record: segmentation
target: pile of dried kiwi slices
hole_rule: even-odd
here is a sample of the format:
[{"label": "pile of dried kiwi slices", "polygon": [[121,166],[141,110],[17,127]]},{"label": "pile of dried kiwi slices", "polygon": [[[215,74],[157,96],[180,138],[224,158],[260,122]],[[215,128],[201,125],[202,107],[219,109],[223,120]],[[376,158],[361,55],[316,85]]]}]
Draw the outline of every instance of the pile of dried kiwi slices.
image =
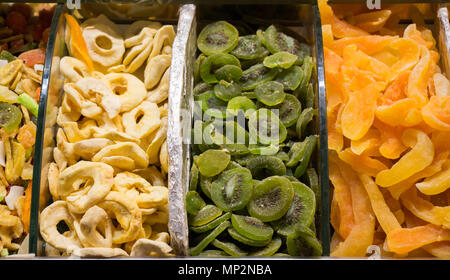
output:
[{"label": "pile of dried kiwi slices", "polygon": [[[190,235],[190,255],[209,257],[238,256],[318,256],[322,254],[321,245],[316,236],[315,216],[320,195],[317,172],[310,164],[310,158],[317,145],[318,135],[308,135],[308,125],[315,116],[313,87],[311,81],[314,65],[309,46],[288,35],[279,28],[273,25],[250,34],[240,34],[236,27],[225,21],[217,21],[204,27],[198,37],[197,45],[200,53],[195,63],[195,79],[194,96],[196,107],[194,111],[193,146],[194,155],[190,175],[190,186],[186,198]],[[267,130],[277,128],[277,133],[259,133],[263,128]],[[240,116],[244,123],[236,121]]]}]

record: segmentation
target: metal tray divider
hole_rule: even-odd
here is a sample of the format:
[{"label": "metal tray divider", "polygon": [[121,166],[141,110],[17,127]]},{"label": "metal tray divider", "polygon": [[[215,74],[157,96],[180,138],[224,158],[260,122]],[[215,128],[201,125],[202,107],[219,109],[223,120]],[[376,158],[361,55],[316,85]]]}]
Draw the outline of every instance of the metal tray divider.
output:
[{"label": "metal tray divider", "polygon": [[195,5],[190,4],[181,6],[177,32],[177,36],[173,44],[173,50],[170,76],[168,124],[167,141],[169,152],[169,171],[168,175],[169,195],[169,228],[171,239],[171,243],[177,255],[184,256],[188,255],[188,231],[187,214],[184,205],[185,194],[189,179],[189,164],[185,164],[189,161],[189,142],[184,142],[183,130],[186,126],[190,128],[192,115],[182,110],[182,105],[186,101],[185,97],[188,96],[187,90],[192,86],[193,81],[192,76],[187,74],[190,70],[185,62],[196,54],[188,44],[190,38],[195,35],[196,24],[195,23]]}]

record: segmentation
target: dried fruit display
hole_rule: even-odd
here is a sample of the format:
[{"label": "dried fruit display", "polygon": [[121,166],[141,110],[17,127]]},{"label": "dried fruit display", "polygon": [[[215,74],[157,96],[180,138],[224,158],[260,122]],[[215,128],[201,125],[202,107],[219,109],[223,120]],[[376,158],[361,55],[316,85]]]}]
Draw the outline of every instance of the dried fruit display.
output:
[{"label": "dried fruit display", "polygon": [[21,244],[27,245],[23,238],[30,232],[30,218],[33,165],[37,122],[42,76],[44,66],[45,52],[51,20],[53,16],[53,7],[42,5],[29,5],[24,3],[8,4],[0,4],[0,147],[0,258],[19,252],[24,253],[20,250]]},{"label": "dried fruit display", "polygon": [[[322,19],[327,95],[328,134],[330,179],[334,187],[333,199],[331,205],[331,223],[335,231],[332,240],[331,256],[338,257],[365,256],[368,248],[373,245],[379,245],[382,257],[430,257],[449,258],[448,240],[450,229],[446,221],[450,217],[447,209],[450,203],[449,148],[449,95],[450,83],[439,65],[440,57],[432,31],[425,26],[423,14],[429,12],[429,5],[389,5],[378,11],[368,11],[361,5],[354,5],[352,9],[346,10],[328,5],[327,0],[319,0],[319,6]],[[399,18],[413,18],[414,24],[403,25],[399,23]]]},{"label": "dried fruit display", "polygon": [[162,257],[173,256],[167,225],[169,214],[167,179],[168,165],[168,151],[166,141],[168,121],[168,93],[172,46],[175,36],[174,26],[150,21],[137,21],[128,25],[118,25],[103,15],[89,18],[80,24],[73,15],[63,14],[66,24],[65,42],[70,54],[60,59],[60,70],[64,78],[64,95],[57,116],[58,131],[56,137],[56,146],[53,150],[54,161],[49,166],[48,183],[53,202],[40,213],[40,233],[46,244],[45,250],[47,256],[74,255],[84,257],[157,256]]},{"label": "dried fruit display", "polygon": [[186,207],[190,232],[190,255],[210,257],[219,256],[320,256],[322,252],[321,244],[316,235],[315,215],[318,208],[319,186],[317,174],[310,161],[318,141],[317,135],[311,135],[311,124],[316,112],[313,106],[315,97],[311,80],[314,67],[311,48],[299,39],[286,34],[282,28],[273,25],[245,34],[229,22],[217,21],[202,27],[197,39],[197,46],[200,51],[195,63],[194,75],[195,79],[194,96],[196,107],[194,115],[193,142],[194,155],[190,173],[189,191],[186,195]]}]

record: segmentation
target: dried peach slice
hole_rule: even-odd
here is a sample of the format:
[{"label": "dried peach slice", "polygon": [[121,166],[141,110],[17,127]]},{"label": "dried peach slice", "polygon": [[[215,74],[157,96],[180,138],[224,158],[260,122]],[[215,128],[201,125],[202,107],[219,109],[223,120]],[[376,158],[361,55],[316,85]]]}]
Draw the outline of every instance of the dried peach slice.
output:
[{"label": "dried peach slice", "polygon": [[422,109],[422,116],[424,120],[428,125],[437,130],[444,131],[450,131],[450,96],[440,97],[432,96],[429,101]]}]

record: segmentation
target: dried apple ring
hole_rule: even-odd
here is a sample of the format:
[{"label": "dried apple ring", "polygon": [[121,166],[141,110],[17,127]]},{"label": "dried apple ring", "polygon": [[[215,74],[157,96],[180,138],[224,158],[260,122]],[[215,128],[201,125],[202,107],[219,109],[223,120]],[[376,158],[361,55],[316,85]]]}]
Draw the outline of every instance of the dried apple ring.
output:
[{"label": "dried apple ring", "polygon": [[[44,240],[52,246],[60,250],[67,251],[71,247],[81,247],[81,244],[76,234],[73,224],[74,220],[68,209],[67,202],[63,201],[56,201],[50,205],[45,208],[40,215],[40,233]],[[58,232],[57,225],[63,220],[69,228],[69,234],[66,233],[62,234]]]},{"label": "dried apple ring", "polygon": [[135,167],[131,169],[138,168],[144,168],[148,166],[148,158],[145,152],[136,143],[132,142],[124,142],[111,145],[107,146],[102,149],[96,154],[92,157],[92,161],[97,162],[102,162],[105,158],[109,158],[117,156],[129,158],[133,161]]},{"label": "dried apple ring", "polygon": [[127,39],[132,37],[136,35],[144,28],[149,28],[155,30],[154,34],[162,25],[160,24],[162,23],[149,21],[141,20],[133,22],[131,25],[129,25],[125,32],[125,36],[123,36]]},{"label": "dried apple ring", "polygon": [[[80,221],[74,221],[74,226],[80,239],[80,240],[84,247],[95,247],[108,248],[112,247],[112,229],[113,225],[111,220],[105,211],[101,208],[97,206],[92,206],[94,207],[89,208],[83,216]],[[96,230],[99,226],[100,231]]]},{"label": "dried apple ring", "polygon": [[147,101],[143,101],[141,104],[132,110],[123,114],[122,118],[122,122],[125,129],[128,134],[136,138],[140,139],[147,136],[160,127],[161,123],[159,110],[157,104]]},{"label": "dried apple ring", "polygon": [[107,195],[111,188],[113,183],[113,169],[108,165],[103,163],[93,162],[81,161],[65,169],[60,173],[57,191],[58,195],[66,200],[70,211],[74,213],[84,213],[88,209],[102,200]]},{"label": "dried apple ring", "polygon": [[76,82],[82,79],[83,78],[88,76],[89,71],[86,65],[81,61],[75,58],[68,56],[66,56],[61,59],[60,64],[60,70],[63,75],[67,79],[71,82]]},{"label": "dried apple ring", "polygon": [[153,42],[153,46],[152,51],[149,57],[149,61],[150,60],[161,53],[165,46],[172,46],[176,33],[175,35],[174,27],[171,25],[164,25],[159,29],[155,35]]},{"label": "dried apple ring", "polygon": [[120,112],[126,112],[131,110],[141,103],[146,96],[147,92],[145,88],[144,83],[133,75],[125,73],[111,73],[104,76],[108,81],[113,93],[117,95],[120,102]]},{"label": "dried apple ring", "polygon": [[171,65],[171,55],[159,55],[154,57],[149,60],[146,67],[145,66],[144,79],[145,86],[147,89],[151,89],[156,86],[161,79],[163,75]]},{"label": "dried apple ring", "polygon": [[129,197],[120,192],[115,191],[111,191],[105,198],[105,199],[97,205],[102,208],[107,212],[110,217],[114,217],[118,222],[119,226],[113,229],[113,235],[112,240],[113,244],[120,244],[132,241],[136,239],[139,235],[142,223],[142,214],[137,205],[135,201],[129,199]]}]

